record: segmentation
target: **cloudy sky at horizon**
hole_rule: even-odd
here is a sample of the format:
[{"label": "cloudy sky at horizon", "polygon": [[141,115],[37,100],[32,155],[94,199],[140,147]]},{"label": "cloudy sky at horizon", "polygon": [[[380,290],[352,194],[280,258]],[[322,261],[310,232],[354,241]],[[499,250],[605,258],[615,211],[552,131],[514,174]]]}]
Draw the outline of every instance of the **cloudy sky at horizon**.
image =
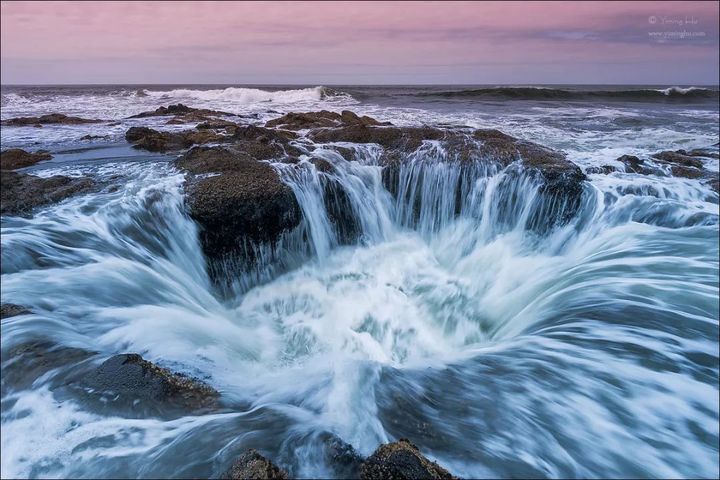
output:
[{"label": "cloudy sky at horizon", "polygon": [[718,85],[718,2],[417,2],[319,2],[244,2],[2,2],[1,7],[1,34],[0,59],[2,84],[204,83],[211,84],[567,84],[643,84]]}]

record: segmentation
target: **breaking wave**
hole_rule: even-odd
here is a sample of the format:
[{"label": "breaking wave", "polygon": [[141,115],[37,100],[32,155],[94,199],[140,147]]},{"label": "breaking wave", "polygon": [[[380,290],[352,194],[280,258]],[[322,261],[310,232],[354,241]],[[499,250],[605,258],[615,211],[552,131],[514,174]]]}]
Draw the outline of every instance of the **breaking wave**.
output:
[{"label": "breaking wave", "polygon": [[273,103],[294,103],[306,101],[315,102],[337,96],[349,96],[342,92],[321,86],[308,88],[281,90],[266,90],[251,88],[230,87],[222,89],[203,90],[197,89],[175,89],[167,91],[142,90],[145,96],[162,99],[171,99],[196,100],[208,102],[213,101],[249,104],[264,102]]}]

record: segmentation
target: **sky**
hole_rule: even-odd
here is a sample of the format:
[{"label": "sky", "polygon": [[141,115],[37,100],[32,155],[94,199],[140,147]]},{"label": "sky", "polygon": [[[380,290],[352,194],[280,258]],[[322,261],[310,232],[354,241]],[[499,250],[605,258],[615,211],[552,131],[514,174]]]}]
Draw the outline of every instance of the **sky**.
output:
[{"label": "sky", "polygon": [[35,2],[1,1],[0,83],[5,84],[325,84],[626,84],[717,85],[719,80],[718,2],[237,2]]}]

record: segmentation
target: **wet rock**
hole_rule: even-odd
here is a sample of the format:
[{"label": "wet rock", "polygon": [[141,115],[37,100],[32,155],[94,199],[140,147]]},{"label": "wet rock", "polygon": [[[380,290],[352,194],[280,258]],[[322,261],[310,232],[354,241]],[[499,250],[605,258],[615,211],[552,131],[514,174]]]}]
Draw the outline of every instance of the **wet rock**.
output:
[{"label": "wet rock", "polygon": [[[718,194],[718,173],[707,169],[702,158],[717,159],[717,152],[710,149],[695,149],[688,151],[682,150],[674,151],[664,151],[654,154],[647,160],[631,155],[623,155],[615,160],[625,165],[625,172],[646,175],[655,175],[666,176],[668,171],[674,177],[703,180],[714,191]],[[609,173],[614,170],[608,170],[604,166],[588,169],[588,173]]]},{"label": "wet rock", "polygon": [[268,143],[275,142],[285,145],[289,141],[298,138],[297,134],[293,132],[285,130],[279,130],[268,128],[260,127],[253,125],[238,125],[237,127],[232,129],[231,131],[233,139],[237,141],[255,141],[263,143]]},{"label": "wet rock", "polygon": [[291,145],[290,141],[296,139],[296,134],[292,132],[280,130],[276,130],[250,125],[245,125],[234,127],[228,127],[227,131],[231,134],[228,141],[233,143],[233,148],[244,152],[259,160],[272,159],[278,159],[282,158],[286,161],[293,163],[297,161],[295,158],[290,159],[290,157],[296,157],[301,153],[299,149]]},{"label": "wet rock", "polygon": [[125,137],[128,142],[132,143],[135,148],[158,152],[162,152],[166,151],[172,147],[181,148],[178,135],[167,132],[162,132],[146,127],[132,127],[126,132]]},{"label": "wet rock", "polygon": [[53,113],[36,117],[21,117],[9,119],[1,122],[2,125],[11,126],[41,126],[45,124],[57,124],[72,125],[94,123],[98,123],[103,122],[103,120],[95,119],[88,119],[70,116],[58,113]]},{"label": "wet rock", "polygon": [[616,167],[615,167],[611,165],[603,165],[599,167],[590,167],[586,169],[586,174],[609,174],[614,172],[617,171]]},{"label": "wet rock", "polygon": [[645,163],[645,161],[636,156],[630,155],[623,155],[615,160],[624,164],[626,173],[637,173],[646,174],[651,171]]},{"label": "wet rock", "polygon": [[126,133],[125,137],[128,142],[132,143],[134,148],[142,149],[160,153],[187,148],[193,145],[200,144],[213,143],[225,141],[226,137],[210,130],[188,130],[181,132],[162,132],[146,127],[131,127]]},{"label": "wet rock", "polygon": [[[418,127],[400,127],[383,124],[367,117],[359,117],[351,112],[338,113],[322,111],[311,113],[289,114],[269,122],[265,125],[293,129],[310,129],[306,136],[317,143],[349,142],[379,144],[384,150],[381,159],[383,165],[382,178],[384,187],[393,195],[397,195],[400,180],[399,175],[403,165],[413,160],[414,154],[424,144],[432,141],[439,142],[445,152],[445,161],[458,163],[459,168],[474,167],[480,164],[505,167],[515,163],[523,168],[515,173],[525,173],[540,181],[540,192],[545,198],[545,210],[539,209],[531,215],[529,228],[539,227],[548,228],[555,224],[565,222],[572,217],[580,206],[585,176],[581,169],[566,158],[564,154],[531,142],[518,139],[493,129],[441,128],[424,126]],[[414,205],[414,210],[418,213],[420,205]],[[330,168],[320,161],[321,168]]]},{"label": "wet rock", "polygon": [[28,314],[32,312],[25,307],[20,305],[9,303],[4,303],[0,305],[0,319],[10,318],[14,316]]},{"label": "wet rock", "polygon": [[702,157],[710,158],[715,159],[720,159],[720,152],[712,150],[708,148],[697,148],[699,149],[694,149],[688,152],[681,150],[677,151],[689,156]]},{"label": "wet rock", "polygon": [[40,151],[33,153],[28,152],[24,150],[15,148],[2,151],[0,154],[0,169],[5,170],[12,170],[29,167],[41,161],[49,160],[53,157],[48,152]]},{"label": "wet rock", "polygon": [[231,121],[220,119],[211,119],[203,121],[195,127],[200,130],[207,129],[223,130],[229,127],[236,127],[240,126],[236,123]]},{"label": "wet rock", "polygon": [[91,140],[107,138],[109,137],[106,135],[88,135],[90,134],[80,137],[80,140]]},{"label": "wet rock", "polygon": [[290,187],[283,183],[275,170],[267,163],[258,161],[248,152],[229,147],[195,147],[178,159],[177,166],[191,173],[186,190],[190,215],[201,226],[201,239],[205,254],[212,260],[220,260],[226,255],[244,251],[244,242],[248,240],[257,243],[274,243],[282,233],[297,226],[301,218],[300,208]]},{"label": "wet rock", "polygon": [[676,151],[664,151],[651,155],[654,159],[677,166],[689,167],[699,169],[703,169],[703,162],[695,156],[688,155],[684,150],[680,150]]},{"label": "wet rock", "polygon": [[276,479],[280,480],[288,478],[288,474],[263,456],[254,449],[249,449],[233,462],[230,468],[220,476],[220,479],[239,480],[243,479],[252,480],[265,480]]},{"label": "wet rock", "polygon": [[174,105],[170,105],[166,107],[162,106],[152,111],[148,111],[133,115],[127,118],[144,118],[158,116],[167,116],[171,115],[180,116],[186,116],[191,114],[196,116],[196,119],[198,116],[221,115],[234,115],[227,112],[205,109],[199,109],[180,104],[176,104]]},{"label": "wet rock", "polygon": [[311,131],[308,136],[314,141],[320,143],[337,142],[370,143],[378,144],[387,149],[397,149],[410,152],[415,150],[426,140],[442,140],[446,135],[444,130],[428,127],[405,127],[383,126],[369,126],[362,123],[336,128],[330,128]]},{"label": "wet rock", "polygon": [[[465,129],[442,130],[428,127],[401,129],[390,127],[377,127],[371,130],[386,130],[393,133],[385,144],[384,165],[382,176],[384,186],[395,197],[398,193],[401,167],[407,162],[413,161],[413,152],[427,139],[439,141],[445,152],[444,161],[455,162],[460,169],[473,168],[484,165],[503,168],[515,163],[521,168],[509,171],[511,175],[528,174],[541,183],[539,190],[545,199],[537,204],[545,206],[531,213],[527,229],[547,229],[566,222],[573,217],[580,206],[585,176],[578,166],[566,159],[565,154],[531,142],[514,138],[497,130],[476,130],[469,132]],[[419,197],[412,209],[419,214]],[[460,191],[456,195],[457,209],[460,205]]]},{"label": "wet rock", "polygon": [[169,408],[176,407],[193,410],[213,407],[217,405],[219,393],[211,387],[196,379],[172,372],[143,359],[139,354],[120,354],[109,358],[93,371],[85,375],[78,383],[94,395],[101,395],[107,403],[129,404],[135,406],[141,403],[156,405],[160,403],[160,408]]},{"label": "wet rock", "polygon": [[714,192],[720,194],[720,179],[716,176],[715,178],[708,181],[706,183]]},{"label": "wet rock", "polygon": [[451,479],[456,478],[436,463],[429,460],[421,454],[417,447],[404,438],[396,442],[382,445],[362,464],[360,475],[361,480],[375,480],[396,479],[400,480],[421,479]]},{"label": "wet rock", "polygon": [[188,122],[187,121],[180,117],[174,117],[166,122],[165,124],[168,125],[178,125],[185,124]]},{"label": "wet rock", "polygon": [[351,445],[334,435],[330,435],[324,444],[325,450],[325,459],[327,463],[333,469],[335,478],[360,478],[360,469],[364,459]]},{"label": "wet rock", "polygon": [[96,352],[56,344],[51,340],[39,340],[29,341],[3,350],[0,360],[2,364],[2,390],[15,389],[19,390],[29,388],[35,380],[53,370],[68,365],[75,365],[93,356]]},{"label": "wet rock", "polygon": [[0,200],[0,215],[29,216],[34,208],[61,201],[71,196],[92,191],[96,186],[95,182],[87,178],[74,178],[63,176],[55,176],[46,178],[9,171],[2,171],[0,178],[1,187]]},{"label": "wet rock", "polygon": [[350,111],[343,111],[339,113],[323,110],[318,112],[311,112],[299,113],[291,112],[278,118],[266,122],[266,127],[279,128],[290,130],[299,130],[321,128],[331,128],[347,126],[368,126],[393,125],[388,122],[380,122],[370,117],[366,116],[361,117]]},{"label": "wet rock", "polygon": [[327,173],[335,171],[335,166],[330,162],[324,159],[320,158],[311,158],[310,161],[316,168],[319,171],[323,173]]}]

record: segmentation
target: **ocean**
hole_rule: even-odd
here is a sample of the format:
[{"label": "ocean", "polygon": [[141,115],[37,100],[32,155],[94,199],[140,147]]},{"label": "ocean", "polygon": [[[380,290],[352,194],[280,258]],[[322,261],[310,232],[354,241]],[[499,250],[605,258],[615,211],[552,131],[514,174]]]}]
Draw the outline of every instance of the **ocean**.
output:
[{"label": "ocean", "polygon": [[[404,437],[459,478],[719,477],[719,195],[704,178],[680,177],[661,165],[654,174],[631,172],[618,158],[629,154],[650,161],[658,151],[704,150],[703,168],[717,175],[720,110],[717,86],[349,86],[118,85],[112,86],[2,86],[1,120],[56,112],[104,122],[75,125],[2,126],[2,149],[48,150],[54,157],[22,171],[40,176],[87,176],[111,186],[37,209],[32,217],[2,216],[2,302],[23,305],[33,313],[2,319],[2,478],[217,477],[236,453],[254,447],[296,477],[325,478],[337,475],[322,448],[329,435],[342,439],[365,457],[381,444]],[[540,200],[538,186],[499,168],[458,170],[438,142],[426,141],[399,178],[411,197],[393,196],[382,187],[379,146],[342,144],[356,153],[354,162],[325,154],[336,170],[323,174],[308,162],[298,166],[268,160],[296,196],[302,212],[302,238],[284,244],[285,268],[227,274],[229,287],[220,289],[208,275],[197,226],[188,215],[184,199],[184,174],[172,163],[176,156],[133,149],[124,138],[132,125],[179,132],[193,125],[166,125],[167,117],[127,118],[141,112],[176,103],[235,114],[233,121],[261,125],[288,112],[349,110],[400,126],[489,128],[563,152],[586,173],[580,207],[567,224],[529,229],[527,221]],[[170,418],[119,413],[97,408],[63,388],[74,373],[123,352],[134,352],[166,368],[202,379],[221,393],[222,409]],[[343,242],[330,220],[319,181],[329,174],[342,187],[361,232],[356,241]],[[14,353],[26,345],[49,345],[94,353],[77,360],[39,369]],[[500,190],[512,200],[500,205]]]}]

